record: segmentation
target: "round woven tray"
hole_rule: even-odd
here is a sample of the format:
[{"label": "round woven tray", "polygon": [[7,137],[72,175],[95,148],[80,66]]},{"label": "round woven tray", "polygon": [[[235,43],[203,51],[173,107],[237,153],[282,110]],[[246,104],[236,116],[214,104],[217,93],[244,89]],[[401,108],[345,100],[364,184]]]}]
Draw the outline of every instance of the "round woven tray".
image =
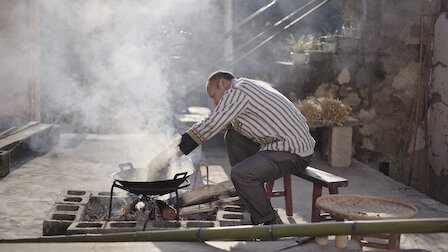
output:
[{"label": "round woven tray", "polygon": [[406,219],[415,217],[419,211],[415,207],[409,204],[388,199],[370,196],[360,195],[353,195],[335,194],[333,195],[320,196],[316,201],[316,206],[320,209],[325,211],[335,216],[351,220],[367,220],[390,219]]}]

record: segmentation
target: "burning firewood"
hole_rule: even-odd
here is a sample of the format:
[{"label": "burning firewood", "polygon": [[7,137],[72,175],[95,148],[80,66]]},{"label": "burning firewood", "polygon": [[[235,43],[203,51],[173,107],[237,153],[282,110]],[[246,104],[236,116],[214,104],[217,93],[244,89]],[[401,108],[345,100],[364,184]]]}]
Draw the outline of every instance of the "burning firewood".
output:
[{"label": "burning firewood", "polygon": [[159,208],[160,212],[165,220],[175,220],[177,215],[177,212],[175,208],[169,205],[165,202],[160,200],[156,200],[156,203]]}]

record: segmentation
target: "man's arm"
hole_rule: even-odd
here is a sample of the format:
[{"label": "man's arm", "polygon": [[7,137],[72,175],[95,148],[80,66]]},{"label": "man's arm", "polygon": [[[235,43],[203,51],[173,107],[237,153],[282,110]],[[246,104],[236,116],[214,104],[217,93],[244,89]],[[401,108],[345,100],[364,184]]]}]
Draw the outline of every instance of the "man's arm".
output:
[{"label": "man's arm", "polygon": [[186,156],[197,147],[218,133],[224,128],[242,112],[246,109],[249,103],[248,97],[244,93],[237,89],[229,89],[226,93],[218,105],[201,121],[192,126],[188,131],[183,134],[179,147]]}]

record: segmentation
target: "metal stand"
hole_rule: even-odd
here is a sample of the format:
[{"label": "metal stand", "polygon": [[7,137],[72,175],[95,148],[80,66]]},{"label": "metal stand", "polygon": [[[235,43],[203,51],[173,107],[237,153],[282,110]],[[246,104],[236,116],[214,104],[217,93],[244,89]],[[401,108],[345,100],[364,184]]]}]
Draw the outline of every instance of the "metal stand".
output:
[{"label": "metal stand", "polygon": [[116,184],[116,181],[114,181],[112,187],[111,186],[110,196],[109,209],[108,216],[108,220],[110,219],[112,210],[112,206],[113,192],[113,188],[115,187],[119,187],[120,189],[120,186]]},{"label": "metal stand", "polygon": [[[113,191],[115,186],[116,187],[122,189],[129,192],[129,191],[119,184],[117,184],[117,181],[114,181],[111,187],[110,194],[110,198],[108,216],[108,220],[110,220],[112,209]],[[190,183],[187,179],[187,185],[180,187],[178,187],[175,189],[172,190],[175,191],[176,195],[176,201],[175,205],[176,213],[176,220],[179,221],[179,213],[180,203],[178,189],[186,187],[190,185]],[[146,194],[145,194],[141,194],[145,197],[149,196]]]}]

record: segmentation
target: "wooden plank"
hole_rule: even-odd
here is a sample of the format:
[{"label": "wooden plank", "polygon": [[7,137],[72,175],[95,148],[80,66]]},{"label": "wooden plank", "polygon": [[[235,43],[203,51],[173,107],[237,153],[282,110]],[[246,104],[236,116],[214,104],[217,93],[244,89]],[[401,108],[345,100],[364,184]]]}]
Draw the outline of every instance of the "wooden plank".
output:
[{"label": "wooden plank", "polygon": [[219,206],[215,203],[217,202],[210,202],[210,203],[195,205],[190,206],[182,208],[179,213],[180,216],[189,215],[193,214],[198,213],[210,212],[216,209]]},{"label": "wooden plank", "polygon": [[30,137],[39,132],[49,129],[53,125],[49,124],[44,124],[40,123],[38,124],[37,124],[22,130],[16,133],[2,139],[0,139],[0,149],[12,144],[26,139]]},{"label": "wooden plank", "polygon": [[1,139],[10,135],[16,128],[17,127],[11,127],[1,132],[0,133],[0,139]]},{"label": "wooden plank", "polygon": [[216,196],[225,194],[228,191],[234,189],[234,187],[233,183],[229,180],[227,180],[215,185],[210,185],[201,187],[195,190],[189,191],[182,194],[181,199],[183,203],[183,205],[190,205],[201,202],[209,198]]},{"label": "wooden plank", "polygon": [[180,210],[179,215],[188,215],[196,213],[209,212],[214,210],[225,205],[241,204],[241,202],[238,196],[234,197],[229,197],[215,201],[207,203],[195,205],[188,206],[184,207]]},{"label": "wooden plank", "polygon": [[32,121],[22,126],[17,128],[18,127],[11,127],[14,128],[10,131],[9,132],[0,134],[0,139],[17,133],[21,131],[31,127],[40,123],[37,121]]},{"label": "wooden plank", "polygon": [[316,169],[312,167],[308,166],[304,172],[296,174],[295,175],[305,179],[312,182],[328,188],[343,187],[347,187],[348,185],[348,180],[344,178],[337,176],[327,172]]}]

